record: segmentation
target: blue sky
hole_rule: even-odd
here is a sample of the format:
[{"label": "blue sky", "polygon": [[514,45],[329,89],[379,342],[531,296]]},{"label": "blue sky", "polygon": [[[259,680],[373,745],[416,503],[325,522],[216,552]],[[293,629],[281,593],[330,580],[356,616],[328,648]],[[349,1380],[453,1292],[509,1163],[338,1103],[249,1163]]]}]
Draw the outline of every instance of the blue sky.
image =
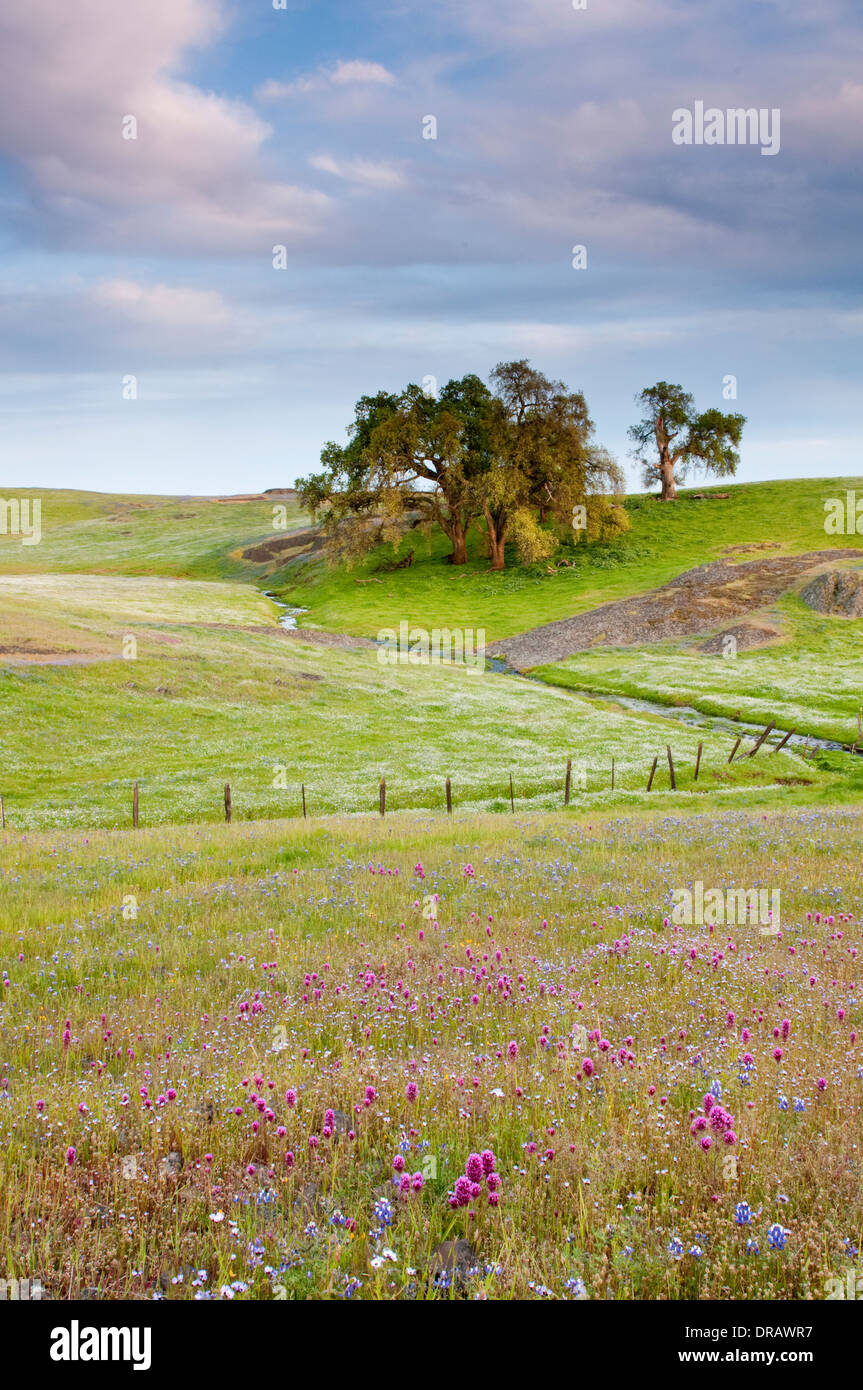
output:
[{"label": "blue sky", "polygon": [[[625,462],[635,392],[661,378],[683,383],[701,406],[723,405],[723,378],[737,377],[736,409],[746,414],[741,479],[861,472],[861,157],[863,153],[863,14],[846,0],[587,0],[583,11],[564,0],[403,0],[390,4],[255,0],[94,0],[62,7],[48,0],[6,0],[0,20],[0,438],[4,485],[215,494],[284,485],[316,467],[322,443],[342,436],[357,395],[426,378],[489,372],[498,360],[524,356],[585,393],[601,441]],[[674,145],[671,113],[695,105],[780,109],[782,146],[774,157],[751,145]],[[587,269],[572,269],[575,244],[587,246]],[[123,378],[136,377],[137,399],[122,399]],[[287,269],[273,269],[273,246],[285,246]],[[423,139],[423,117],[436,117],[437,139]],[[137,139],[122,139],[125,116],[136,118]]]}]

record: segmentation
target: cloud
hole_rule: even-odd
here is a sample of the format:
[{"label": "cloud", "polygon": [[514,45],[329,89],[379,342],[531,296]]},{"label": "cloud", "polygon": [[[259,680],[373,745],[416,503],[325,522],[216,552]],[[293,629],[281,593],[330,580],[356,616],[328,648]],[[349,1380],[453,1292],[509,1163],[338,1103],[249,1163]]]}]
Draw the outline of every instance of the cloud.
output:
[{"label": "cloud", "polygon": [[89,0],[86,5],[50,7],[30,0],[7,0],[0,17],[0,42],[5,70],[0,87],[0,126],[4,151],[20,168],[32,201],[32,216],[23,233],[51,218],[53,234],[93,248],[124,245],[140,250],[173,246],[185,249],[236,250],[261,244],[278,231],[278,240],[311,238],[318,234],[330,204],[322,193],[269,177],[263,166],[263,150],[272,130],[247,104],[200,90],[180,75],[190,49],[212,44],[223,33],[219,5],[195,0]]},{"label": "cloud", "polygon": [[312,73],[303,75],[288,84],[271,79],[256,88],[255,96],[262,101],[276,101],[292,96],[326,91],[330,89],[359,85],[370,86],[393,86],[396,82],[395,75],[380,63],[362,60],[340,60],[332,67],[321,67]]},{"label": "cloud", "polygon": [[104,282],[96,286],[92,296],[94,303],[116,312],[131,322],[173,328],[221,328],[232,322],[232,314],[219,291],[180,287],[173,287],[162,284],[146,286],[131,280],[118,279]]},{"label": "cloud", "polygon": [[372,161],[360,158],[339,161],[326,153],[310,157],[309,164],[314,168],[351,183],[379,189],[396,188],[404,183],[401,173],[389,163]]}]

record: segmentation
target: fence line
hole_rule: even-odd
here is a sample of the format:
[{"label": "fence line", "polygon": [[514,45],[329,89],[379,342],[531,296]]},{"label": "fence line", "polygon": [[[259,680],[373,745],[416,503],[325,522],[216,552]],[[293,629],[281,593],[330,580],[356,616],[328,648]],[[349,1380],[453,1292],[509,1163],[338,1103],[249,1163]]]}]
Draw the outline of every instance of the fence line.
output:
[{"label": "fence line", "polygon": [[[567,757],[563,787],[563,807],[571,805],[572,774],[572,759]],[[140,828],[140,789],[137,779],[132,787],[132,828]],[[755,757],[775,728],[774,720],[756,737],[754,745],[745,756]],[[669,773],[669,790],[678,791],[677,773],[671,747],[667,743],[666,750]],[[231,785],[227,781],[224,785],[224,812],[226,824],[233,821],[233,805]],[[383,819],[386,814],[386,777],[380,776],[378,792],[378,812]],[[453,815],[453,790],[451,777],[447,775],[444,785],[445,808],[448,815]],[[702,765],[703,743],[699,742],[694,766],[693,783],[698,781]],[[653,759],[646,787],[647,792],[652,791],[659,763],[658,753]],[[783,749],[797,730],[791,729],[768,751],[775,753]],[[842,750],[863,757],[863,738],[847,746],[842,745]],[[303,781],[300,788],[303,820],[309,817],[306,785]],[[727,760],[727,765],[733,762],[744,737],[740,734],[736,739]],[[0,828],[6,829],[6,812],[4,795],[0,793]],[[613,792],[616,784],[616,758],[610,757],[610,785]],[[513,773],[509,772],[509,797],[511,813],[515,811]],[[800,755],[805,759],[809,756],[809,735]]]}]

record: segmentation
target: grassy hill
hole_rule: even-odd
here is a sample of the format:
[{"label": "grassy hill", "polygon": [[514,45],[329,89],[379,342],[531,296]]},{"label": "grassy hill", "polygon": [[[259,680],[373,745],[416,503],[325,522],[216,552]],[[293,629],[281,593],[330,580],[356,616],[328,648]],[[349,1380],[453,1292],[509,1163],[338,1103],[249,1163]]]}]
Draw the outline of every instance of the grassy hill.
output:
[{"label": "grassy hill", "polygon": [[631,496],[625,505],[632,529],[613,542],[591,546],[566,544],[552,559],[570,561],[572,566],[547,574],[545,565],[521,570],[509,555],[510,569],[490,574],[480,534],[472,532],[469,565],[455,569],[444,562],[449,546],[440,535],[427,538],[417,532],[403,543],[400,554],[415,550],[412,567],[388,573],[379,569],[391,554],[382,550],[352,571],[326,569],[320,559],[274,573],[271,585],[289,601],[308,607],[307,623],[372,637],[404,618],[430,629],[439,626],[483,628],[488,642],[659,586],[685,570],[723,556],[731,547],[777,542],[777,553],[797,553],[836,546],[837,552],[861,543],[861,537],[824,535],[824,500],[856,487],[863,497],[863,478],[748,484],[683,491],[675,504],[662,504],[650,496]]},{"label": "grassy hill", "polygon": [[[73,575],[0,577],[0,631],[23,637],[0,667],[0,754],[7,818],[16,827],[129,824],[131,784],[140,780],[143,823],[218,819],[224,781],[231,781],[238,818],[299,814],[302,782],[313,814],[371,811],[377,804],[378,779],[387,776],[389,807],[442,807],[444,778],[452,776],[457,810],[508,810],[511,772],[516,806],[560,807],[566,759],[575,762],[574,805],[643,800],[650,761],[670,740],[679,761],[680,798],[776,796],[779,778],[805,779],[797,794],[836,795],[836,776],[784,753],[727,767],[728,737],[685,730],[658,718],[603,711],[557,688],[459,666],[381,665],[375,648],[329,648],[311,634],[292,639],[277,626],[275,606],[251,586],[236,583]],[[691,784],[696,746],[702,736],[706,747],[700,783]],[[658,778],[653,801],[666,795],[667,771]],[[616,758],[615,793],[609,791],[611,756]]]},{"label": "grassy hill", "polygon": [[[683,727],[671,718],[592,705],[563,687],[646,697],[766,722],[849,741],[856,735],[858,622],[818,618],[789,599],[778,606],[786,627],[784,645],[727,661],[678,646],[590,652],[542,672],[547,685],[451,666],[382,665],[375,650],[316,638],[314,628],[371,636],[403,620],[427,626],[485,628],[487,640],[649,588],[702,560],[767,540],[791,552],[825,547],[823,498],[842,494],[855,480],[745,486],[685,496],[671,508],[644,497],[628,500],[633,530],[612,545],[570,550],[571,569],[488,571],[475,536],[473,559],[463,572],[443,563],[444,544],[417,536],[412,568],[382,573],[380,552],[356,572],[327,570],[320,559],[259,550],[275,538],[271,503],[44,492],[41,544],[24,547],[16,536],[0,536],[0,781],[11,826],[127,825],[132,782],[141,782],[141,820],[148,823],[218,818],[224,781],[231,781],[238,817],[296,814],[303,781],[313,814],[372,811],[379,778],[386,775],[390,808],[442,807],[444,777],[452,776],[457,810],[507,810],[511,773],[516,807],[559,807],[566,759],[574,764],[573,805],[642,802],[652,757],[662,760],[651,804],[669,797],[665,745],[672,744],[678,771],[677,801],[858,798],[862,761],[828,753],[806,763],[793,750],[728,766],[729,734]],[[303,641],[281,632],[276,608],[260,591],[273,586],[308,611]],[[309,520],[291,503],[287,525],[297,531]],[[692,780],[697,742],[705,743],[701,778]],[[837,555],[856,538],[838,537]]]},{"label": "grassy hill", "polygon": [[[119,575],[159,575],[201,579],[256,579],[265,567],[242,558],[242,551],[282,533],[273,531],[273,506],[280,499],[239,502],[197,498],[99,494],[75,491],[0,489],[2,499],[41,497],[42,542],[26,547],[17,536],[0,535],[0,573],[79,572]],[[307,525],[308,519],[291,500],[285,504],[289,529]]]}]

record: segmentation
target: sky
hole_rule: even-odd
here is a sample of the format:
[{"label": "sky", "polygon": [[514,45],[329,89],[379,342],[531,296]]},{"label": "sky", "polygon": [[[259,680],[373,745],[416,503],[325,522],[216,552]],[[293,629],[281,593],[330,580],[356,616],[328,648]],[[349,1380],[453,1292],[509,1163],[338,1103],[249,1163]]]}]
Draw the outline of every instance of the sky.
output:
[{"label": "sky", "polygon": [[[4,0],[0,24],[0,486],[215,495],[286,486],[315,469],[325,441],[343,438],[359,395],[474,372],[485,378],[498,361],[523,357],[585,395],[600,441],[625,464],[630,487],[640,486],[626,431],[638,416],[634,394],[661,379],[683,384],[698,404],[745,414],[740,480],[861,473],[861,225],[863,217],[863,8],[852,0],[582,0],[351,0]],[[696,109],[778,111],[779,150],[763,154],[764,143],[676,143],[677,113]]]}]

